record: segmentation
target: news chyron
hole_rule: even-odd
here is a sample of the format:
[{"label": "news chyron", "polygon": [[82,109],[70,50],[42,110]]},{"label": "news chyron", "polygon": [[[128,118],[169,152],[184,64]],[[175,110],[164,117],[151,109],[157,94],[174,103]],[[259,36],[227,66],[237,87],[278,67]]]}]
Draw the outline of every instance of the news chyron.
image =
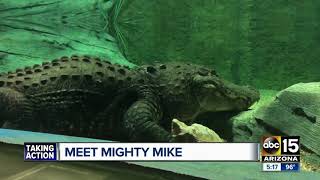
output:
[{"label": "news chyron", "polygon": [[262,158],[261,157],[262,163],[262,171],[279,171],[292,172],[296,172],[300,170],[300,137],[298,136],[270,136],[268,137],[263,137],[261,142]]}]

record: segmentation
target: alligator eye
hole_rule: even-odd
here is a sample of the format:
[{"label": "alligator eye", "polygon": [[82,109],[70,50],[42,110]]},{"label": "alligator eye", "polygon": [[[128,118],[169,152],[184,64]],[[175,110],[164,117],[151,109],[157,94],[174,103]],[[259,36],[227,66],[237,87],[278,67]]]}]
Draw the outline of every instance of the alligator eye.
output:
[{"label": "alligator eye", "polygon": [[214,70],[210,70],[210,72],[212,75],[216,75],[217,76],[218,75],[216,71]]},{"label": "alligator eye", "polygon": [[207,76],[211,73],[210,72],[209,70],[204,68],[200,68],[198,72],[199,75],[203,76]]}]

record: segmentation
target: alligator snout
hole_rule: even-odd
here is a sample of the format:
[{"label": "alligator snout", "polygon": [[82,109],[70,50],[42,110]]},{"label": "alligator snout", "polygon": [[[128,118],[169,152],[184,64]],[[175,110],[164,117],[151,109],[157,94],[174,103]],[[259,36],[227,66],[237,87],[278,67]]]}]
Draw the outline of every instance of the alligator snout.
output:
[{"label": "alligator snout", "polygon": [[228,89],[229,94],[226,94],[226,96],[232,99],[233,99],[234,102],[236,106],[235,106],[237,110],[245,110],[247,109],[256,102],[259,101],[260,97],[260,95],[259,91],[251,86],[241,86],[229,82],[225,83],[225,88]]}]

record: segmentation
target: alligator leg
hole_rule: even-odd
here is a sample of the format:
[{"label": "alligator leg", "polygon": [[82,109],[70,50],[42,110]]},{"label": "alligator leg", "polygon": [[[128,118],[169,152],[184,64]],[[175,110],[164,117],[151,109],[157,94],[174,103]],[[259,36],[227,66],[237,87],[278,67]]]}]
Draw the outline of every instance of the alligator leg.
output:
[{"label": "alligator leg", "polygon": [[31,114],[32,112],[31,107],[26,99],[23,94],[16,91],[12,89],[6,88],[0,88],[0,116],[2,128],[15,129],[19,129],[24,130],[29,129],[30,123],[32,118]]},{"label": "alligator leg", "polygon": [[147,88],[141,88],[138,93],[139,97],[137,101],[132,104],[124,114],[123,123],[124,128],[127,132],[129,136],[130,141],[153,142],[167,142],[171,141],[171,134],[163,128],[158,124],[159,121],[162,117],[162,112],[161,108],[159,104],[159,99],[152,91]]}]

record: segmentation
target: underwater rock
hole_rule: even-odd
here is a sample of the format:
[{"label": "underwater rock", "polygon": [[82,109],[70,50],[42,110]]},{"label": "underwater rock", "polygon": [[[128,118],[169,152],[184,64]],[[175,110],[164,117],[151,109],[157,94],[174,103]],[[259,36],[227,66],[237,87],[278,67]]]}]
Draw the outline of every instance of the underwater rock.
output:
[{"label": "underwater rock", "polygon": [[296,84],[285,89],[273,96],[271,92],[266,97],[265,93],[261,92],[261,100],[264,102],[259,102],[258,104],[254,105],[253,110],[243,112],[232,118],[233,124],[233,141],[238,142],[258,142],[261,136],[270,134],[275,135],[280,135],[301,136],[301,143],[308,149],[320,155],[320,144],[318,143],[320,139],[319,135],[320,131],[318,120],[320,115],[320,82],[314,82],[312,83],[302,83]]},{"label": "underwater rock", "polygon": [[236,116],[235,116],[231,119],[233,122],[232,133],[233,131],[233,142],[259,142],[261,138],[262,135],[265,135],[269,133],[263,127],[259,125],[254,117],[255,110],[249,110],[251,111],[246,111],[242,112]]},{"label": "underwater rock", "polygon": [[266,106],[273,102],[275,96],[277,92],[278,91],[270,90],[260,90],[260,100],[252,106],[251,105],[250,110],[242,112],[235,116],[231,118],[232,125],[233,141],[234,142],[259,142],[261,138],[261,136],[270,134],[263,126],[258,123],[260,122],[256,120],[254,116],[257,110]]},{"label": "underwater rock", "polygon": [[253,110],[243,112],[238,115],[233,117],[231,120],[233,124],[233,142],[259,142],[262,135],[281,135],[300,136],[302,145],[316,154],[320,155],[320,144],[318,143],[320,139],[320,129],[318,121],[320,114],[320,82],[314,82],[312,83],[302,83],[296,84],[285,89],[276,94],[273,92],[260,92],[261,96],[260,102],[253,106]]},{"label": "underwater rock", "polygon": [[301,140],[300,141],[303,146],[307,149],[320,155],[320,128],[319,124],[320,112],[320,82],[313,82],[311,83],[302,83],[296,84],[285,89],[281,91],[276,95],[276,99],[271,103],[267,106],[260,108],[255,112],[254,116],[257,121],[266,128],[269,132],[273,134],[295,136],[300,136]]},{"label": "underwater rock", "polygon": [[261,136],[276,135],[300,136],[301,138],[300,142],[303,146],[301,152],[301,169],[308,171],[319,171],[320,163],[320,157],[317,150],[318,146],[317,143],[319,140],[319,128],[317,122],[316,122],[319,116],[320,88],[320,83],[300,83],[283,90],[276,94],[276,91],[264,90],[260,90],[261,100],[251,108],[252,110],[242,112],[231,119],[233,126],[232,130],[233,134],[233,142],[260,142]]},{"label": "underwater rock", "polygon": [[195,123],[190,126],[189,126],[182,122],[176,119],[172,119],[172,132],[173,136],[177,142],[224,142],[224,140],[220,138],[218,134],[217,134],[212,130],[205,126],[198,124]]}]

